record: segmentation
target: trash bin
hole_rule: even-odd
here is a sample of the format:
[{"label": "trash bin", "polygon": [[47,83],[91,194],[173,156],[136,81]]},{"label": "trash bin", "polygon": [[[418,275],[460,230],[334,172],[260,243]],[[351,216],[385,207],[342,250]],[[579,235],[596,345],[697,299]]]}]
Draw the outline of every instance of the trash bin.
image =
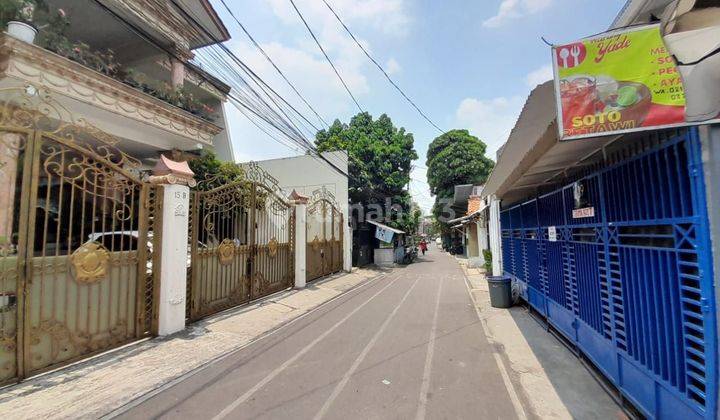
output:
[{"label": "trash bin", "polygon": [[511,279],[506,276],[491,276],[487,278],[490,296],[491,306],[497,308],[508,308],[512,306]]}]

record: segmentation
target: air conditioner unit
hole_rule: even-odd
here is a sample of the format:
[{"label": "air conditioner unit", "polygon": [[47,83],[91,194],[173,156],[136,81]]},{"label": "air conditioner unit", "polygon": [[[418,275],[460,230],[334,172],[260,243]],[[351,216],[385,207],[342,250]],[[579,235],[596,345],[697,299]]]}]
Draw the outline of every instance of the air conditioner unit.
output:
[{"label": "air conditioner unit", "polygon": [[661,29],[666,46],[675,59],[683,82],[686,101],[685,117],[688,122],[697,122],[712,119],[720,115],[720,7],[708,6],[711,2],[717,5],[717,1],[697,0],[677,0],[668,6],[662,16],[662,24]]}]

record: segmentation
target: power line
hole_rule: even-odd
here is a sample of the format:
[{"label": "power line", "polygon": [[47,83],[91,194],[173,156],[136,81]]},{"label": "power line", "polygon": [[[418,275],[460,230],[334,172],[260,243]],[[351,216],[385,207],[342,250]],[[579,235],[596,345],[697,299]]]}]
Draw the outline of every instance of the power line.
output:
[{"label": "power line", "polygon": [[[176,1],[172,0],[173,5],[190,21],[216,43],[218,48],[231,57],[244,73],[248,74],[252,80],[284,115],[286,119],[277,113],[242,76],[238,74],[234,67],[221,57],[216,56],[215,63],[219,62],[237,76],[237,80],[242,81],[241,85],[235,84],[235,88],[241,93],[240,97],[235,96],[231,90],[227,95],[233,105],[240,110],[244,108],[284,135],[291,141],[307,151],[316,160],[321,159],[343,176],[350,177],[347,173],[319,153],[307,138],[303,135],[284,111],[282,105],[272,98],[277,98],[310,125],[314,127],[306,118],[248,67],[212,34],[194,18],[190,16],[178,5]],[[213,83],[206,75],[199,73],[197,69],[188,64],[169,48],[162,45],[141,29],[105,5],[99,0],[94,0],[94,3],[117,20],[121,22],[133,32],[147,42],[184,65],[189,71],[196,73],[204,80]]]},{"label": "power line", "polygon": [[416,178],[410,177],[411,179],[412,180],[429,186],[429,183],[427,182]]},{"label": "power line", "polygon": [[[349,176],[345,172],[340,170],[325,157],[320,154],[315,146],[304,137],[297,126],[293,123],[292,118],[283,111],[281,105],[272,99],[272,95],[265,91],[262,85],[258,85],[282,113],[293,126],[288,128],[296,133],[304,144],[300,146],[308,150],[308,151],[312,157],[314,153],[344,175]],[[231,51],[224,45],[218,42],[219,47],[223,49],[225,53],[229,56],[248,73],[250,74],[252,78],[259,79],[273,94],[277,96],[297,114],[301,116],[303,120],[309,123],[316,131],[320,131],[311,123],[298,111],[276,92],[271,88],[248,67]],[[272,61],[268,55],[264,53],[262,49],[247,30],[234,15],[227,5],[224,0],[221,0],[224,6],[242,29],[255,45],[266,57],[287,82],[294,90],[294,87],[284,76],[280,70]],[[207,36],[216,41],[213,35],[200,25],[195,18],[189,16],[188,13],[181,9],[175,0],[172,1],[188,19],[192,20],[197,25],[199,25],[201,30],[205,32]],[[311,110],[313,110],[323,123],[327,126],[327,124],[304,99],[297,91],[296,92],[306,103]],[[362,164],[359,160],[348,152],[348,158],[358,164]],[[307,26],[307,22],[303,19],[304,24],[305,23],[308,30],[311,29]],[[227,63],[220,57],[218,58],[225,63],[227,69]],[[335,161],[340,163],[341,165],[346,163],[338,160]],[[287,125],[286,121],[280,121],[285,125]],[[236,75],[236,77],[240,77],[242,80],[242,76]],[[310,133],[313,136],[317,133]],[[296,11],[300,12],[296,7]],[[312,31],[310,31],[313,37]],[[323,48],[319,45],[321,49]],[[244,112],[243,114],[247,116]]]},{"label": "power line", "polygon": [[[307,138],[302,134],[289,116],[284,112],[282,108],[273,98],[273,95],[279,99],[305,121],[317,130],[317,128],[285,99],[273,89],[223,44],[193,17],[188,14],[175,0],[171,0],[174,5],[182,14],[216,43],[246,74],[250,75],[251,79],[257,84],[289,121],[292,127],[288,127],[299,138],[294,138],[286,132],[279,130],[293,141],[308,151],[313,158],[316,156],[324,161],[334,169],[345,177],[350,177],[347,173],[341,169],[324,156],[322,156]],[[259,96],[242,77],[238,75],[243,82],[250,90],[256,98],[261,100],[270,110],[274,112],[270,106],[263,100]],[[265,119],[265,117],[237,99],[237,102],[243,104],[245,108],[252,112],[259,117]],[[271,126],[277,129],[278,127],[270,121],[266,120]],[[287,123],[280,118],[280,120],[287,126]],[[270,95],[265,88],[274,94]],[[232,67],[228,67],[233,71]]]},{"label": "power line", "polygon": [[301,150],[288,144],[284,141],[281,140],[273,135],[268,131],[264,128],[249,115],[246,112],[241,106],[235,105],[236,109],[240,112],[257,128],[273,140],[279,144],[288,148],[293,151],[297,153],[301,153]]},{"label": "power line", "polygon": [[326,0],[323,0],[324,3],[351,37],[355,43],[383,74],[386,78],[399,93],[414,107],[423,118],[435,128],[442,133],[445,132],[428,117],[405,93],[392,79],[384,69],[369,53],[362,45],[344,22]]},{"label": "power line", "polygon": [[259,44],[235,15],[224,0],[221,0],[221,2],[230,15],[254,45],[261,53],[291,88],[295,93],[304,103],[317,117],[325,126],[330,126],[311,105],[292,83],[289,80],[285,75]]},{"label": "power line", "polygon": [[[307,151],[311,156],[317,160],[321,159],[342,175],[348,177],[349,175],[326,157],[321,155],[300,131],[298,127],[293,122],[291,118],[263,87],[264,86],[260,85],[261,90],[266,94],[287,120],[284,120],[269,107],[269,104],[250,88],[251,93],[259,100],[271,110],[285,127],[290,130],[290,134],[278,127],[275,123],[269,122],[270,125],[283,133],[299,146]],[[228,77],[229,80],[235,80],[239,78],[246,84],[248,83],[238,74],[234,67],[223,58],[217,54],[213,57],[217,60],[224,66],[226,75],[228,71],[232,77]],[[236,106],[239,104],[252,113],[264,119],[258,112],[239,101],[236,101],[232,103]],[[233,60],[244,66],[237,56]],[[270,88],[271,93],[279,96],[275,91]],[[243,89],[236,85],[235,89]],[[232,54],[232,53],[223,49],[224,52]],[[260,77],[252,73],[253,76]]]},{"label": "power line", "polygon": [[310,34],[328,62],[341,82],[345,89],[361,112],[364,112],[362,108],[357,100],[350,90],[348,86],[344,80],[339,73],[337,69],[316,36],[309,26],[307,22],[293,0],[289,0],[299,17]]}]

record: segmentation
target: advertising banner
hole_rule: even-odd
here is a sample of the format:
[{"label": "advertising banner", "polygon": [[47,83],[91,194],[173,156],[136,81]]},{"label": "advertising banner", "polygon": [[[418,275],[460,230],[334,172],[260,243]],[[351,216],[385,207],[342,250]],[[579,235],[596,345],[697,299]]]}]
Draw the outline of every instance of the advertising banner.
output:
[{"label": "advertising banner", "polygon": [[692,125],[685,120],[685,98],[682,80],[671,54],[666,50],[658,25],[648,25],[587,39],[570,44],[553,47],[553,62],[558,113],[559,134],[562,140],[567,140],[670,127]]},{"label": "advertising banner", "polygon": [[379,226],[376,226],[375,237],[381,241],[387,243],[392,243],[394,235],[394,232],[390,230],[383,228]]}]

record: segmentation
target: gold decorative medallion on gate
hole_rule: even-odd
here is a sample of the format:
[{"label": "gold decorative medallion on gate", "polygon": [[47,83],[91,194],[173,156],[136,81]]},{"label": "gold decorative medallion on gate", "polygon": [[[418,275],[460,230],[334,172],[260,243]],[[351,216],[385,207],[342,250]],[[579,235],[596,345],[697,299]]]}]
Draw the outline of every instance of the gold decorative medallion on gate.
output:
[{"label": "gold decorative medallion on gate", "polygon": [[235,247],[234,242],[230,239],[225,238],[220,244],[217,249],[218,258],[221,265],[227,265],[232,263],[234,257]]},{"label": "gold decorative medallion on gate", "polygon": [[98,281],[106,277],[109,258],[109,253],[105,247],[98,243],[94,242],[87,242],[70,255],[70,260],[73,266],[75,279],[78,283],[90,284]]},{"label": "gold decorative medallion on gate", "polygon": [[278,242],[274,236],[269,242],[268,245],[268,253],[269,257],[273,258],[277,255],[278,247]]}]

